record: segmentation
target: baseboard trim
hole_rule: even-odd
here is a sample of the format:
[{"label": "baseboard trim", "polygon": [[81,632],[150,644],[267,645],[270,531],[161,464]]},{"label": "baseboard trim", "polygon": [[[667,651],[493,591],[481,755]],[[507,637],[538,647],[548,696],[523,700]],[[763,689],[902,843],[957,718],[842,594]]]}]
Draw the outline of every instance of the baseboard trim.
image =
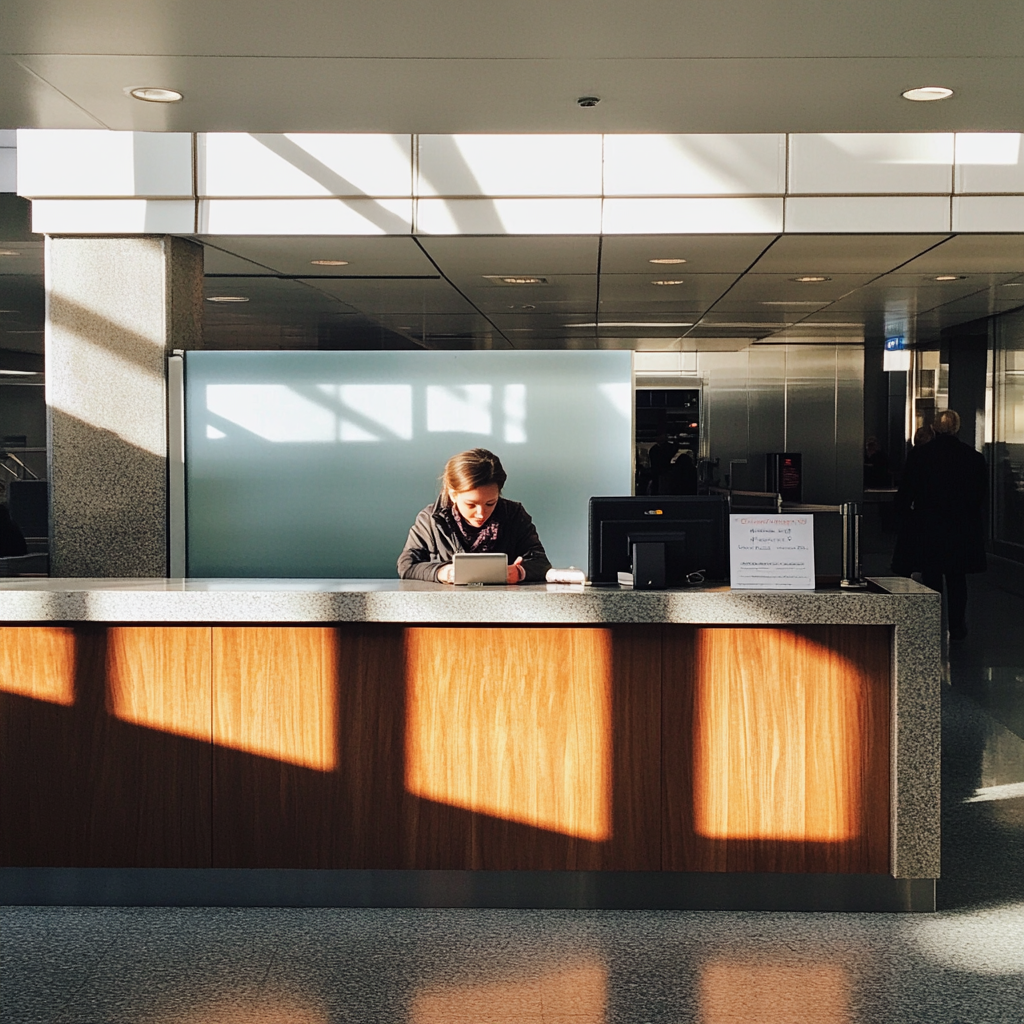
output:
[{"label": "baseboard trim", "polygon": [[328,907],[732,910],[822,912],[929,912],[935,910],[935,879],[899,879],[886,875],[838,874],[516,871],[351,870],[154,868],[0,868],[0,906]]}]

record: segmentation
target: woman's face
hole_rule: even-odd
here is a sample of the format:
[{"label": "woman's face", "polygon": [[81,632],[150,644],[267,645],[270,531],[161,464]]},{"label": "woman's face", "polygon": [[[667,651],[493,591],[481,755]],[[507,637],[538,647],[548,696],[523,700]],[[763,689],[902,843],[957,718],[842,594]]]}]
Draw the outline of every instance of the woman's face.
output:
[{"label": "woman's face", "polygon": [[475,528],[484,525],[493,513],[500,495],[500,487],[496,484],[490,484],[471,490],[456,492],[449,490],[449,497],[451,501],[457,508],[462,518]]}]

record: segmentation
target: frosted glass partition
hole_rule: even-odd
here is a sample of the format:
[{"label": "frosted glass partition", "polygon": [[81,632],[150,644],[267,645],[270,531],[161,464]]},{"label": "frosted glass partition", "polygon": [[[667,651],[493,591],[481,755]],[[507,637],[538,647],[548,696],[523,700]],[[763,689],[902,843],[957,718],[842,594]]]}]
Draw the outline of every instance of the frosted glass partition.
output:
[{"label": "frosted glass partition", "polygon": [[527,505],[554,564],[586,566],[588,500],[591,495],[631,493],[632,373],[630,352],[199,352],[186,355],[186,461],[189,576],[395,577],[397,558],[416,513],[436,497],[438,476],[448,456],[470,447],[488,447],[500,456],[510,477],[504,495]]}]

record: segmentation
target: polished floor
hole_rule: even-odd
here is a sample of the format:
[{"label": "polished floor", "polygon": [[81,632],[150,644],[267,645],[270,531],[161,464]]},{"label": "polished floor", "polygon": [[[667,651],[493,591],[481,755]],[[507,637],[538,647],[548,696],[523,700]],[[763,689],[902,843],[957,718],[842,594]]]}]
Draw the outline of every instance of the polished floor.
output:
[{"label": "polished floor", "polygon": [[970,639],[951,652],[949,683],[944,689],[944,866],[935,915],[403,910],[0,909],[0,1020],[5,1024],[441,1024],[683,1024],[997,1024],[1024,1021],[1024,600],[979,577],[972,579]]}]

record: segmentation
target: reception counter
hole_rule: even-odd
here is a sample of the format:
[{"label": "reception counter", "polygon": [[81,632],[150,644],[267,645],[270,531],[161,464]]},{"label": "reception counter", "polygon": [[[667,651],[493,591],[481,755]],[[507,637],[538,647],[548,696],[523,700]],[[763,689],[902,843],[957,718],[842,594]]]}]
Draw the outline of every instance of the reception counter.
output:
[{"label": "reception counter", "polygon": [[380,580],[48,580],[0,582],[0,902],[396,906],[522,906],[932,910],[939,860],[940,605],[937,594],[906,579],[875,579],[869,591],[734,592],[722,587],[648,593],[567,585],[458,589],[416,582]]}]

